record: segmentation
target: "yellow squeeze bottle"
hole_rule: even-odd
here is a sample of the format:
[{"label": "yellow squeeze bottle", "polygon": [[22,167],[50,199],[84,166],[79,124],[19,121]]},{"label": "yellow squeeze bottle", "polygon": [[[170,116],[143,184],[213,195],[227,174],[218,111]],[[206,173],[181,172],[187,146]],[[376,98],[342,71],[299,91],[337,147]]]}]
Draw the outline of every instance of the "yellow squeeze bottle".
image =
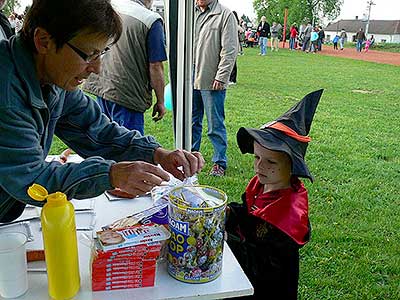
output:
[{"label": "yellow squeeze bottle", "polygon": [[74,208],[72,204],[67,200],[66,195],[60,192],[53,193],[49,195],[45,188],[37,184],[33,184],[28,190],[29,196],[38,201],[43,201],[47,199],[47,203],[44,206],[41,212],[41,222],[48,279],[48,291],[50,296],[55,300],[69,299],[76,295],[80,287],[80,277],[75,218]]}]

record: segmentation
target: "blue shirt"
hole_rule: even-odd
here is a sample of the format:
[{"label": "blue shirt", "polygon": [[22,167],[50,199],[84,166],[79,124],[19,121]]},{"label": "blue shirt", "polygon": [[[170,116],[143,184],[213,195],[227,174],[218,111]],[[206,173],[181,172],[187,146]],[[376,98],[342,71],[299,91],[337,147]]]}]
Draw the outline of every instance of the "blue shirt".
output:
[{"label": "blue shirt", "polygon": [[319,35],[318,34],[317,32],[312,32],[311,35],[311,41],[315,41],[318,40]]},{"label": "blue shirt", "polygon": [[147,39],[147,51],[149,62],[152,63],[166,61],[167,57],[165,46],[165,38],[163,24],[161,18],[153,23],[148,34]]}]

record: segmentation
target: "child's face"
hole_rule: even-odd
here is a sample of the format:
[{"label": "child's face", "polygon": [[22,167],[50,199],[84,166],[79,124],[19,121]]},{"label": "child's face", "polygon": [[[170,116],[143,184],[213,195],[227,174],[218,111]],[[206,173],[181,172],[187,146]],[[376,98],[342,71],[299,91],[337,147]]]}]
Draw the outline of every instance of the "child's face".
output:
[{"label": "child's face", "polygon": [[284,186],[289,185],[290,181],[291,173],[291,161],[288,155],[285,153],[277,151],[273,151],[263,147],[258,143],[254,140],[254,154],[255,158],[254,163],[254,169],[257,176],[261,184],[279,185],[277,186],[283,185]]}]

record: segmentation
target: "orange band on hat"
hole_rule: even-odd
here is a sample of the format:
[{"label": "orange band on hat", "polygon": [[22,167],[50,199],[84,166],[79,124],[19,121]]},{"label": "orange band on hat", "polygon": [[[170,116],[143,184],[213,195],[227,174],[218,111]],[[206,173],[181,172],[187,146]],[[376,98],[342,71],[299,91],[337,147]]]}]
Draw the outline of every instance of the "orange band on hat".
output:
[{"label": "orange band on hat", "polygon": [[287,126],[280,122],[275,122],[271,124],[266,126],[267,127],[275,129],[280,131],[284,133],[288,136],[293,138],[301,142],[307,143],[311,141],[311,138],[308,136],[304,136],[300,135],[291,128]]}]

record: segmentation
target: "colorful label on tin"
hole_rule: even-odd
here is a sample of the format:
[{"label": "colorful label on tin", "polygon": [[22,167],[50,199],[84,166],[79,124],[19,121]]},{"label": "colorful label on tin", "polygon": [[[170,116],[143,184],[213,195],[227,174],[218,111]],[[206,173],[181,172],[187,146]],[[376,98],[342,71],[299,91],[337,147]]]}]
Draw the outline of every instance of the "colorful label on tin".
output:
[{"label": "colorful label on tin", "polygon": [[184,253],[188,252],[187,251],[188,245],[187,241],[189,236],[189,222],[182,222],[169,217],[169,225],[171,236],[169,242],[169,249],[171,254],[176,258],[183,257]]},{"label": "colorful label on tin", "polygon": [[[185,213],[174,208],[169,207],[169,225],[171,236],[169,240],[168,267],[168,272],[175,278],[181,281],[193,283],[197,283],[208,282],[216,278],[220,275],[222,268],[222,264],[224,220],[224,209],[217,209],[210,213],[206,213],[197,211],[195,216],[187,210]],[[177,220],[177,217],[182,218],[189,221]]]}]

